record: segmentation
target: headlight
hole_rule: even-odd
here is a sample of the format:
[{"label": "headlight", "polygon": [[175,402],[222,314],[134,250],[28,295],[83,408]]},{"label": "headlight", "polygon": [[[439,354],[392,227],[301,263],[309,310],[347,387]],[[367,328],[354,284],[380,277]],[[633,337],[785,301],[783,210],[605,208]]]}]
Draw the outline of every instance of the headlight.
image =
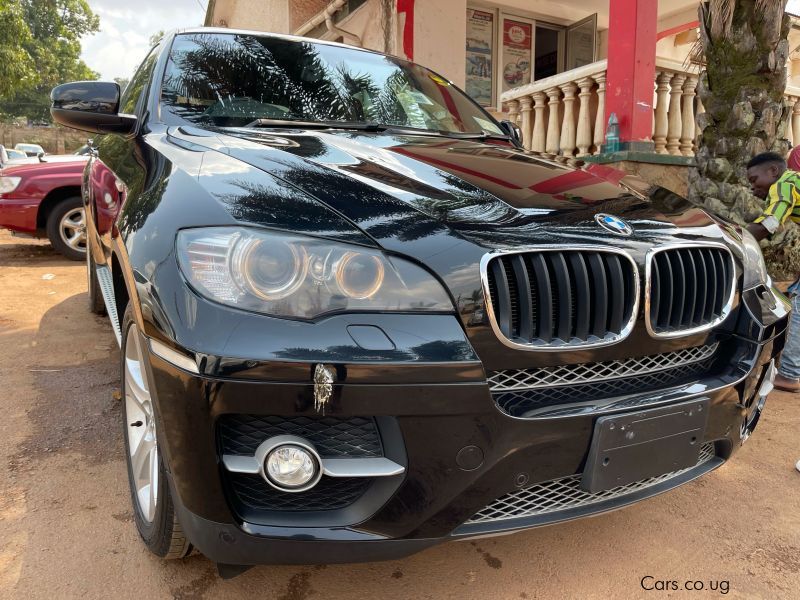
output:
[{"label": "headlight", "polygon": [[743,290],[747,290],[763,284],[767,284],[769,278],[767,270],[758,241],[745,229],[742,230],[743,264]]},{"label": "headlight", "polygon": [[9,193],[15,190],[19,185],[21,181],[22,177],[14,177],[6,176],[4,177],[0,177],[0,194]]},{"label": "headlight", "polygon": [[426,271],[410,262],[385,255],[381,251],[302,236],[238,227],[190,229],[179,232],[177,240],[178,258],[181,271],[198,293],[212,300],[234,307],[275,316],[310,319],[327,313],[347,311],[426,311],[453,312],[453,305],[443,287]]}]

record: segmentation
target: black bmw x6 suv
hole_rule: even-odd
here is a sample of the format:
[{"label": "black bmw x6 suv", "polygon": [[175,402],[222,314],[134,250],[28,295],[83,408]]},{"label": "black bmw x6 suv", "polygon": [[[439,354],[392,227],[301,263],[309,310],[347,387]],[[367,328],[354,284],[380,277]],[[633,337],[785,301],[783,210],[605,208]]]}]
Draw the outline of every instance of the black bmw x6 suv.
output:
[{"label": "black bmw x6 suv", "polygon": [[97,134],[84,178],[90,308],[108,314],[121,347],[125,445],[136,524],[147,546],[160,557],[182,557],[193,547],[225,565],[360,561],[402,556],[444,540],[507,532],[611,510],[681,485],[722,465],[750,435],[761,413],[786,331],[788,303],[770,284],[757,243],[739,228],[719,221],[674,194],[598,165],[576,166],[521,151],[511,124],[499,123],[445,78],[407,61],[334,43],[242,31],[198,29],[167,36],[150,52],[122,95],[114,83],[77,82],[53,90],[53,115],[58,122]]}]

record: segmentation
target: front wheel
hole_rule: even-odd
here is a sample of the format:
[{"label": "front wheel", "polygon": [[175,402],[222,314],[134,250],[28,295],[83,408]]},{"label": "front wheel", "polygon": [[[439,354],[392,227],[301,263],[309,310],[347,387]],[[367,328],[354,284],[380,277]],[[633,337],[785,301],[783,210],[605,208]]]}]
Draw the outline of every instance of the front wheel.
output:
[{"label": "front wheel", "polygon": [[151,394],[152,387],[148,378],[143,347],[144,341],[132,317],[132,309],[128,306],[123,321],[122,353],[121,360],[125,452],[135,523],[140,536],[150,551],[162,558],[177,559],[187,556],[191,550],[191,545],[184,533],[175,512],[158,443],[156,415]]},{"label": "front wheel", "polygon": [[84,260],[86,251],[85,210],[80,196],[73,196],[65,199],[56,204],[48,216],[46,226],[47,235],[55,250],[70,260]]}]

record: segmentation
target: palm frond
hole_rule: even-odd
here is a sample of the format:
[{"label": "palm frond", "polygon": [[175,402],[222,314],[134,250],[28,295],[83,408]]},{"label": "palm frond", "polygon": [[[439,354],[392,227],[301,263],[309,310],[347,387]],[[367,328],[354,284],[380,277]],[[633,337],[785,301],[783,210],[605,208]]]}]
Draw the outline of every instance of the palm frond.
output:
[{"label": "palm frond", "polygon": [[709,0],[709,15],[711,35],[713,40],[729,39],[731,35],[734,12],[736,0]]},{"label": "palm frond", "polygon": [[779,12],[782,14],[785,10],[787,0],[755,0],[755,12],[758,13],[763,14]]}]

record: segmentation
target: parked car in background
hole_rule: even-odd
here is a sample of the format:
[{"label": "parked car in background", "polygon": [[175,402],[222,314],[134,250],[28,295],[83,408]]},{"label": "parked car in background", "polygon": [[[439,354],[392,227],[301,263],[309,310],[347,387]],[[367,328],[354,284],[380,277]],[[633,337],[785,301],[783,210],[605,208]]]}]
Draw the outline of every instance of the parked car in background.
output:
[{"label": "parked car in background", "polygon": [[25,153],[20,151],[8,148],[0,144],[0,167],[10,162],[17,162],[28,158]]},{"label": "parked car in background", "polygon": [[21,161],[29,157],[23,152],[18,150],[7,148],[5,150],[7,157],[8,161]]},{"label": "parked car in background", "polygon": [[86,244],[84,210],[81,198],[81,180],[88,157],[68,155],[64,156],[48,156],[43,163],[37,158],[26,158],[17,163],[10,162],[0,167],[0,228],[6,228],[17,234],[48,238],[57,251],[72,260],[84,260]]},{"label": "parked car in background", "polygon": [[364,561],[403,556],[443,541],[510,532],[612,510],[679,486],[724,464],[753,432],[770,390],[789,315],[789,303],[771,284],[757,242],[743,229],[720,221],[678,196],[602,165],[570,166],[522,151],[515,127],[497,121],[447,79],[405,60],[331,42],[227,29],[199,29],[167,35],[147,56],[121,97],[116,83],[76,82],[54,88],[52,115],[58,123],[98,134],[84,181],[90,309],[108,313],[121,349],[122,427],[135,524],[147,548],[160,557],[183,558],[195,547],[231,574],[231,565]]},{"label": "parked car in background", "polygon": [[20,143],[15,144],[15,150],[23,152],[29,157],[35,157],[41,154],[46,154],[42,146],[36,144]]}]

